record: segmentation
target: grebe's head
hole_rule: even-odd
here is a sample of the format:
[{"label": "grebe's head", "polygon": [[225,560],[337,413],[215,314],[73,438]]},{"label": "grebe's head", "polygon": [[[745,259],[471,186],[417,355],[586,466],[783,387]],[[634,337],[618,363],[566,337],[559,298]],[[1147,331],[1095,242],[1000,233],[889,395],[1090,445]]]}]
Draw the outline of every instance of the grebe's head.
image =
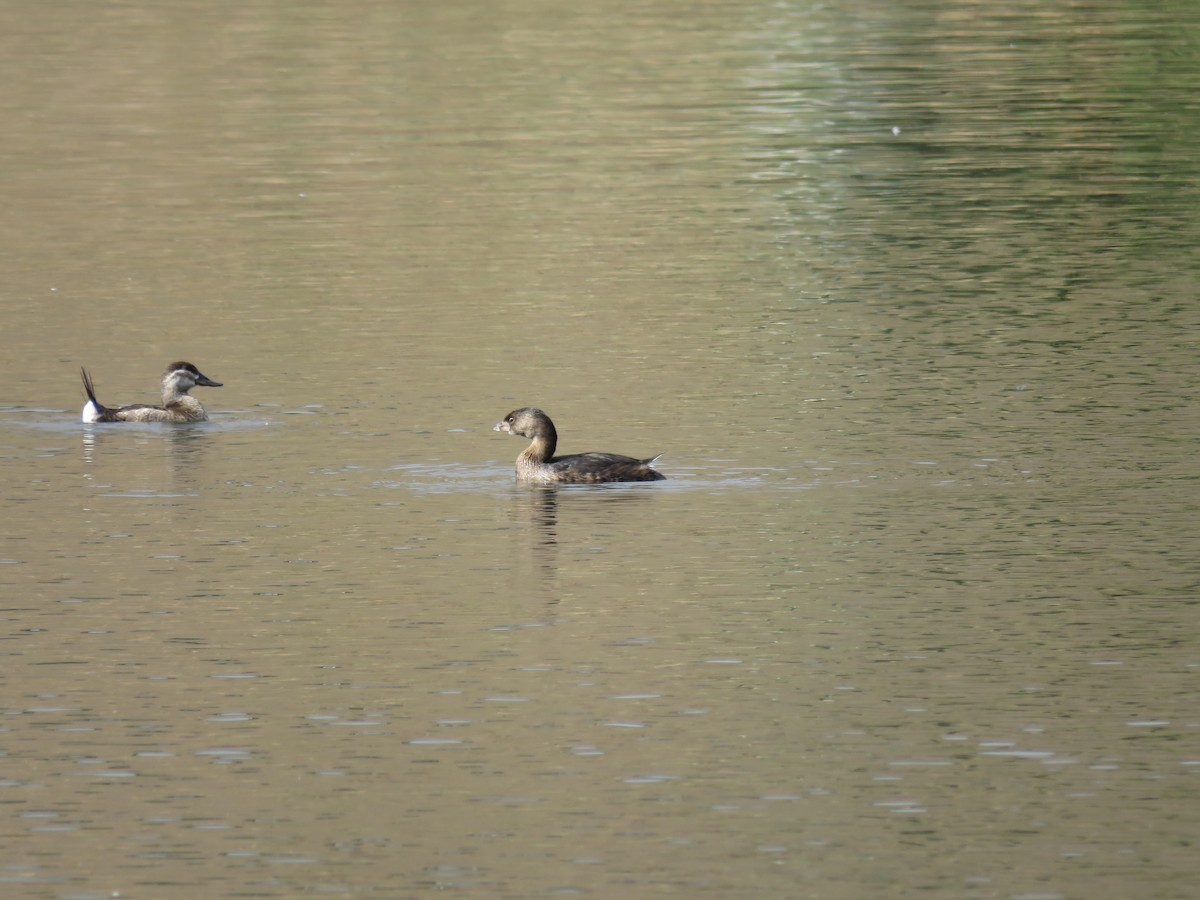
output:
[{"label": "grebe's head", "polygon": [[494,426],[494,430],[507,432],[521,437],[532,438],[555,434],[554,426],[548,416],[541,409],[530,407],[513,410],[501,421]]}]

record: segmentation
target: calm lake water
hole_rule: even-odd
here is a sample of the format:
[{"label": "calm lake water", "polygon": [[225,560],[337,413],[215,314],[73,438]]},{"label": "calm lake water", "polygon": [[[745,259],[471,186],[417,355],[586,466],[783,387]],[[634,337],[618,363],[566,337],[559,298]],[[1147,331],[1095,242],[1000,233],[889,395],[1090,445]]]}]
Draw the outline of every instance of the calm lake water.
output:
[{"label": "calm lake water", "polygon": [[[662,2],[40,3],[18,0],[0,11],[0,156],[5,171],[0,543],[0,894],[24,899],[302,897],[1114,898],[1194,897],[1200,824],[1199,670],[1200,326],[1200,15],[1190,5],[1137,2]],[[524,444],[490,427],[521,405],[543,406],[558,422],[561,450],[661,454],[665,483],[549,489],[515,486],[511,464]],[[225,387],[197,390],[213,421],[192,427],[81,425],[79,366],[88,366],[105,403],[154,402],[163,365],[189,359]]]}]

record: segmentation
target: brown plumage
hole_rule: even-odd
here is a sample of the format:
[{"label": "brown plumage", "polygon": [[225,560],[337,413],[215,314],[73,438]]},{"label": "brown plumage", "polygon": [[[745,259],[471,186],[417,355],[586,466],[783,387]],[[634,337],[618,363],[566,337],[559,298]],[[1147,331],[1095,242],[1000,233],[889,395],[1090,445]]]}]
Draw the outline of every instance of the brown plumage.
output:
[{"label": "brown plumage", "polygon": [[516,459],[516,477],[522,481],[549,484],[557,483],[572,484],[646,481],[664,480],[665,476],[651,467],[659,456],[641,459],[611,453],[595,452],[556,456],[557,432],[550,418],[540,409],[527,407],[515,410],[494,426],[494,430],[506,432],[531,439],[531,445]]},{"label": "brown plumage", "polygon": [[106,407],[97,400],[92,380],[86,369],[81,369],[82,381],[89,400],[82,410],[82,421],[89,423],[112,422],[150,422],[187,423],[205,421],[208,417],[203,405],[189,394],[190,389],[197,386],[222,387],[222,383],[217,382],[202,374],[193,364],[181,361],[170,364],[163,375],[162,384],[163,406],[136,404],[115,408]]}]

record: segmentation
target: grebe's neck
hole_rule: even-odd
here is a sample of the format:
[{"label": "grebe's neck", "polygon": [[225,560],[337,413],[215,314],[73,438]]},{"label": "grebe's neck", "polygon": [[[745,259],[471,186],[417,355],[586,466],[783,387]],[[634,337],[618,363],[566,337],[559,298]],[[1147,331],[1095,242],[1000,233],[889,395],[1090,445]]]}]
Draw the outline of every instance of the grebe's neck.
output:
[{"label": "grebe's neck", "polygon": [[549,461],[555,453],[557,441],[556,430],[548,420],[543,423],[543,427],[534,434],[530,445],[521,455],[532,462],[543,463]]}]

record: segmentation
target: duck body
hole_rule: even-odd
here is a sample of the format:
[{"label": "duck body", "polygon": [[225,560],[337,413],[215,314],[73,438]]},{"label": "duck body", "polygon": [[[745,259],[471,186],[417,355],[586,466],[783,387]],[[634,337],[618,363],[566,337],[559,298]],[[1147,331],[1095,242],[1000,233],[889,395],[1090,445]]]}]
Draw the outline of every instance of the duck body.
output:
[{"label": "duck body", "polygon": [[130,422],[156,422],[182,424],[206,421],[208,417],[206,410],[199,400],[190,396],[189,391],[195,386],[219,387],[224,386],[202,374],[193,364],[181,361],[170,364],[164,373],[162,380],[163,406],[136,404],[113,408],[104,406],[97,400],[92,380],[86,369],[81,369],[82,381],[89,400],[82,409],[82,421],[86,423]]},{"label": "duck body", "polygon": [[502,431],[531,439],[531,444],[516,459],[516,476],[519,481],[537,484],[584,484],[665,480],[665,476],[651,467],[659,456],[642,459],[606,452],[593,452],[556,456],[557,432],[550,418],[540,409],[528,407],[515,410],[494,426],[494,431]]}]

